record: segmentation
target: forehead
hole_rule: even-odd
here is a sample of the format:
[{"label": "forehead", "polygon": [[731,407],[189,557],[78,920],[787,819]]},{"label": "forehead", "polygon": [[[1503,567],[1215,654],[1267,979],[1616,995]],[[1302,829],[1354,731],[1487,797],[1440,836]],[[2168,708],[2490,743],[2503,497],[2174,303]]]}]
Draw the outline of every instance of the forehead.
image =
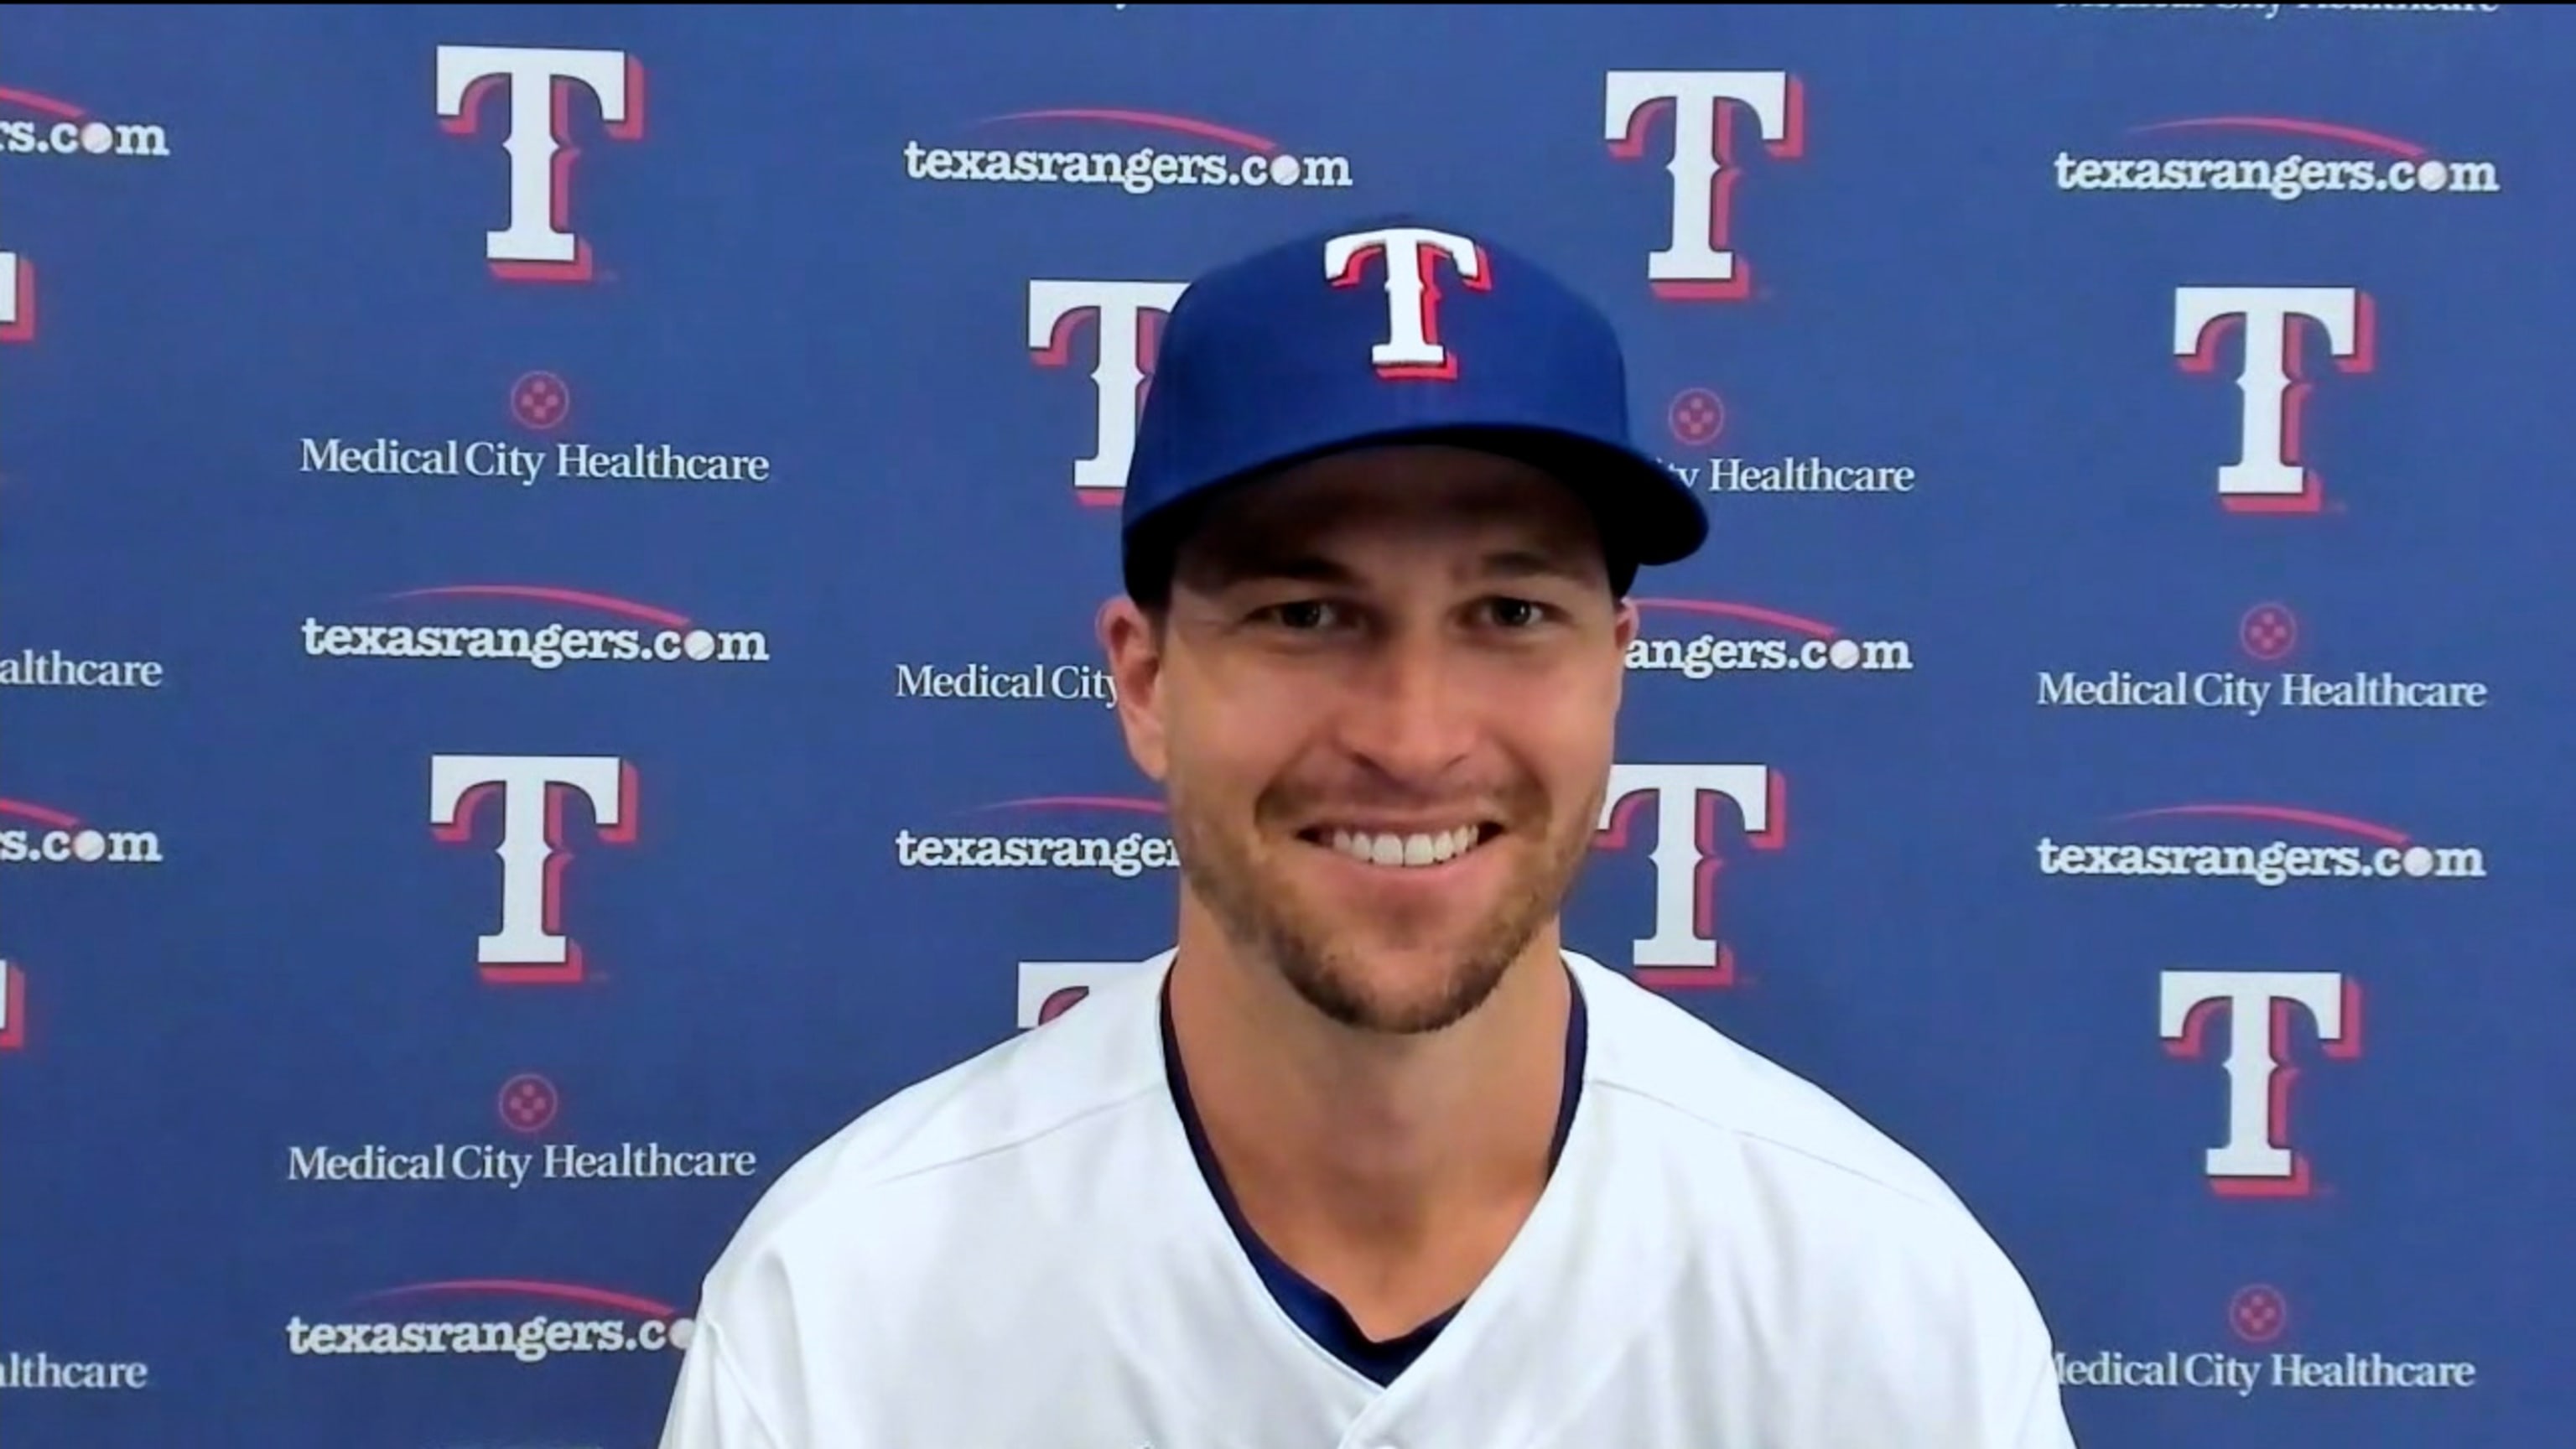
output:
[{"label": "forehead", "polygon": [[1576,572],[1599,566],[1600,543],[1589,512],[1569,488],[1531,464],[1489,453],[1440,444],[1354,450],[1309,462],[1234,491],[1211,508],[1183,550],[1182,570],[1203,579],[1265,569],[1287,559],[1324,557],[1347,561],[1389,545],[1477,550],[1498,548],[1538,555]]}]

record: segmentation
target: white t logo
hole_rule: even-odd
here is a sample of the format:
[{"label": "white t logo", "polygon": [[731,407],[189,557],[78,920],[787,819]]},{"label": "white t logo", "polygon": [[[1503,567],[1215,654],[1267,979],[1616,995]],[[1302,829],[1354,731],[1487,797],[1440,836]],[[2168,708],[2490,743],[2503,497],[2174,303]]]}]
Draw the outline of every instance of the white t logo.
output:
[{"label": "white t logo", "polygon": [[1038,366],[1062,367],[1070,360],[1073,338],[1085,320],[1095,321],[1096,359],[1092,374],[1096,407],[1096,452],[1073,463],[1075,498],[1086,505],[1115,506],[1120,502],[1135,443],[1139,415],[1150,380],[1154,346],[1147,329],[1158,329],[1184,290],[1187,283],[1037,279],[1029,282],[1027,343]]},{"label": "white t logo", "polygon": [[2185,1060],[2201,1059],[2210,1018],[2224,1010],[2230,1045],[2224,1065],[2228,1079],[2227,1141],[2206,1153],[2205,1169],[2214,1191],[2223,1196],[2304,1196],[2313,1189],[2309,1160],[2289,1146],[2289,1089],[2299,1070],[2287,1060],[2295,1007],[2307,1012],[2327,1058],[2355,1060],[2361,1052],[2361,987],[2338,973],[2171,971],[2160,975],[2159,1030],[2170,1054]]},{"label": "white t logo", "polygon": [[35,334],[35,267],[13,251],[0,251],[0,343],[21,343],[31,341]]},{"label": "white t logo", "polygon": [[2218,494],[2223,507],[2234,512],[2315,512],[2322,506],[2322,480],[2302,462],[2302,407],[2313,386],[2302,365],[2302,338],[2293,319],[2307,318],[2324,330],[2330,352],[2344,373],[2368,373],[2376,362],[2373,302],[2363,291],[2347,287],[2190,287],[2177,288],[2172,350],[2186,372],[2209,373],[2216,369],[2226,321],[2241,319],[2243,361],[2238,383],[2242,399],[2239,459],[2218,469]]},{"label": "white t logo", "polygon": [[1767,766],[1745,764],[1617,764],[1611,769],[1595,844],[1614,850],[1626,845],[1634,812],[1629,802],[1640,796],[1652,797],[1655,841],[1650,857],[1655,878],[1653,934],[1632,942],[1633,978],[1652,989],[1727,987],[1736,984],[1734,953],[1718,938],[1717,884],[1722,861],[1716,850],[1718,797],[1734,802],[1749,846],[1777,850],[1786,843],[1786,778]]},{"label": "white t logo", "polygon": [[1456,356],[1439,341],[1437,304],[1441,294],[1434,274],[1435,258],[1445,255],[1465,286],[1483,292],[1492,286],[1490,262],[1479,244],[1468,238],[1430,228],[1400,227],[1361,231],[1331,238],[1324,247],[1324,277],[1336,287],[1354,287],[1361,284],[1368,257],[1382,255],[1389,326],[1388,339],[1372,346],[1369,359],[1380,376],[1392,379],[1453,380],[1459,371]]},{"label": "white t logo", "polygon": [[495,852],[502,864],[500,930],[477,938],[477,962],[486,981],[498,984],[571,984],[584,979],[583,948],[562,934],[562,873],[568,863],[565,806],[574,792],[587,800],[601,844],[628,845],[636,839],[637,774],[632,766],[616,757],[433,756],[430,775],[430,812],[435,838],[446,844],[470,844],[478,809],[495,792],[502,798],[502,827]]},{"label": "white t logo", "polygon": [[505,82],[509,91],[509,127],[503,147],[509,158],[509,223],[503,230],[486,233],[486,256],[494,274],[504,280],[586,282],[595,274],[589,242],[566,229],[572,213],[570,190],[572,162],[580,153],[567,133],[572,90],[580,86],[595,96],[607,136],[616,140],[638,140],[644,133],[644,73],[639,61],[622,51],[439,45],[435,61],[436,106],[444,129],[452,135],[474,136],[484,97],[491,86]]},{"label": "white t logo", "polygon": [[0,1050],[19,1050],[25,1045],[24,986],[25,978],[23,970],[13,962],[0,958]]},{"label": "white t logo", "polygon": [[1779,71],[1608,71],[1603,135],[1615,159],[1642,159],[1655,116],[1669,109],[1673,125],[1672,158],[1667,168],[1673,182],[1670,243],[1649,256],[1647,274],[1655,294],[1669,300],[1741,300],[1752,294],[1753,270],[1729,245],[1732,195],[1740,176],[1733,104],[1749,108],[1772,158],[1786,162],[1803,156],[1803,87],[1794,77]]}]

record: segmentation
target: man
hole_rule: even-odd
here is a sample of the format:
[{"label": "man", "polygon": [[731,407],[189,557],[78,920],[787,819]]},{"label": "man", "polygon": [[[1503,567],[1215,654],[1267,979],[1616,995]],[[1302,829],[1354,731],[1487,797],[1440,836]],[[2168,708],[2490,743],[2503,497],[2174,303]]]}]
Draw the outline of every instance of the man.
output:
[{"label": "man", "polygon": [[1176,945],[1050,1022],[891,1097],[795,1164],[754,1209],[706,1280],[662,1449],[2068,1449],[2048,1331],[2016,1270],[1934,1173],[1825,1094],[1561,943],[1557,915],[1599,826],[1635,609],[1624,598],[1637,569],[1691,555],[1708,528],[1696,498],[1628,442],[1624,358],[1605,318],[1529,261],[1480,237],[1404,222],[1301,238],[1192,284],[1169,317],[1124,496],[1124,584],[1097,621],[1129,753],[1165,789],[1181,873]]}]

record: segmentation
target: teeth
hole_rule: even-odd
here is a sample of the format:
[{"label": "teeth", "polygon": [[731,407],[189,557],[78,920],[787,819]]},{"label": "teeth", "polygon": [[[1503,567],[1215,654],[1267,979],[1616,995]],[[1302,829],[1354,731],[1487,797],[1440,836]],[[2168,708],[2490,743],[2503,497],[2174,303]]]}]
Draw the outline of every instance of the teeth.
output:
[{"label": "teeth", "polygon": [[1418,867],[1443,863],[1473,848],[1479,837],[1479,829],[1471,825],[1434,833],[1418,833],[1401,836],[1390,833],[1360,834],[1345,830],[1332,831],[1331,847],[1362,862],[1385,866]]}]

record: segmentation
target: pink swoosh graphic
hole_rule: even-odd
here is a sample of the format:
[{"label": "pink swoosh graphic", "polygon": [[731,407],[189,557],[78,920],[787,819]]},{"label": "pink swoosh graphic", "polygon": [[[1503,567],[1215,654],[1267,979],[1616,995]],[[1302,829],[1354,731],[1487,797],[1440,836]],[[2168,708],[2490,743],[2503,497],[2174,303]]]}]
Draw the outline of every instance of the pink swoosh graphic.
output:
[{"label": "pink swoosh graphic", "polygon": [[2295,135],[2334,140],[2360,147],[2379,150],[2405,159],[2419,159],[2429,154],[2429,148],[2409,141],[2353,127],[2294,118],[2255,116],[2227,116],[2176,120],[2133,128],[2133,134],[2175,130],[2242,130]]},{"label": "pink swoosh graphic", "polygon": [[1165,808],[1161,802],[1133,797],[1089,796],[1059,796],[1055,797],[1033,797],[1007,801],[981,807],[987,810],[1026,808],[1051,809],[1098,809],[1121,810],[1135,813],[1162,814]]},{"label": "pink swoosh graphic", "polygon": [[1642,608],[1668,609],[1678,612],[1738,618],[1810,634],[1822,638],[1836,638],[1840,630],[1829,624],[1749,604],[1703,600],[1652,598],[1641,598],[1634,601]]},{"label": "pink swoosh graphic", "polygon": [[76,828],[80,823],[76,817],[47,807],[9,799],[0,799],[0,815],[10,815],[32,820],[58,828]]},{"label": "pink swoosh graphic", "polygon": [[2402,845],[2408,842],[2406,834],[2389,827],[2340,815],[2294,807],[2253,804],[2195,804],[2136,811],[2117,818],[2128,820],[2165,816],[2211,816],[2269,820],[2307,825],[2336,830],[2391,845]]},{"label": "pink swoosh graphic", "polygon": [[596,593],[555,587],[526,585],[458,585],[410,590],[386,596],[393,599],[429,597],[509,597],[570,604],[677,628],[688,626],[689,618],[671,611]]},{"label": "pink swoosh graphic", "polygon": [[618,1309],[653,1317],[678,1317],[678,1310],[669,1305],[632,1295],[576,1285],[529,1280],[477,1279],[434,1282],[393,1288],[362,1296],[364,1301],[434,1294],[504,1294],[555,1299]]},{"label": "pink swoosh graphic", "polygon": [[80,119],[86,114],[83,108],[73,104],[32,92],[0,86],[0,102],[48,113],[67,119]]},{"label": "pink swoosh graphic", "polygon": [[1278,143],[1251,133],[1192,118],[1144,111],[1103,108],[1061,108],[1018,112],[988,118],[983,124],[1007,121],[1056,120],[1105,121],[1164,130],[1230,144],[1265,154],[1278,151]]}]

